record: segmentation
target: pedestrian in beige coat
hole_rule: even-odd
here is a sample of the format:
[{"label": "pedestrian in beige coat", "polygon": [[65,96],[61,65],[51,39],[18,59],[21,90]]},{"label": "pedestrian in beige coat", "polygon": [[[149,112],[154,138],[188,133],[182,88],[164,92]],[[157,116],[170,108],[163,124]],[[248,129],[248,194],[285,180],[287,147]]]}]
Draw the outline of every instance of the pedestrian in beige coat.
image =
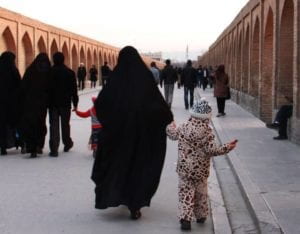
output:
[{"label": "pedestrian in beige coat", "polygon": [[209,125],[211,114],[211,108],[206,100],[202,99],[200,101],[196,102],[190,110],[191,116],[187,122],[177,127],[174,122],[167,126],[167,134],[171,140],[178,140],[178,161],[176,170],[179,176],[179,217],[182,230],[191,230],[191,222],[195,217],[198,223],[204,223],[208,214],[208,207],[207,180],[209,176],[210,168],[210,157],[226,154],[230,151],[235,148],[237,142],[236,140],[221,146],[217,146],[212,129]]}]

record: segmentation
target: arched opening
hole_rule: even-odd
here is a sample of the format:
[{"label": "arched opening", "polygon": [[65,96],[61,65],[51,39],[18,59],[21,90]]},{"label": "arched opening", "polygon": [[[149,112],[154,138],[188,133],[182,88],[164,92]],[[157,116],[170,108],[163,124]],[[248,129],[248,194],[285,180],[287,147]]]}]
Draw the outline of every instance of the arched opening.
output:
[{"label": "arched opening", "polygon": [[84,50],[81,46],[80,53],[80,63],[81,63],[85,64],[83,65],[86,66],[86,62]]},{"label": "arched opening", "polygon": [[57,44],[55,40],[53,40],[51,45],[50,50],[51,61],[53,61],[53,56],[57,51],[58,53],[58,48]]},{"label": "arched opening", "polygon": [[87,69],[89,70],[91,68],[93,60],[92,61],[92,57],[90,49],[88,49],[87,56]]},{"label": "arched opening", "polygon": [[[109,63],[106,53],[104,51],[104,62],[105,62]],[[108,63],[108,65],[109,65],[109,64]]]},{"label": "arched opening", "polygon": [[242,69],[242,51],[243,53],[242,48],[242,34],[241,32],[238,40],[237,57],[236,55],[237,59],[236,76],[236,89],[239,91],[241,91],[241,85]]},{"label": "arched opening", "polygon": [[250,33],[249,32],[249,26],[247,26],[246,32],[244,40],[243,55],[243,67],[242,84],[242,90],[244,93],[248,93],[249,71],[249,37]]},{"label": "arched opening", "polygon": [[64,55],[64,62],[66,66],[70,67],[70,58],[68,48],[66,43],[64,43],[62,48],[62,52]]},{"label": "arched opening", "polygon": [[93,59],[94,62],[93,63],[96,67],[97,71],[99,66],[99,61],[96,50],[94,50],[94,56],[93,54],[94,61]]},{"label": "arched opening", "polygon": [[102,66],[104,61],[103,60],[102,54],[103,53],[99,52],[99,67],[101,67]]},{"label": "arched opening", "polygon": [[253,33],[251,51],[251,66],[250,73],[251,77],[250,84],[250,95],[254,97],[258,97],[259,79],[259,65],[260,57],[259,59],[260,45],[260,28],[259,23],[260,25],[259,19],[257,18],[254,25],[254,29]]},{"label": "arched opening", "polygon": [[261,113],[261,119],[266,122],[271,122],[272,120],[272,99],[273,93],[272,95],[273,79],[273,38],[274,34],[273,29],[274,31],[273,22],[274,22],[273,17],[273,12],[271,8],[270,7],[268,14],[265,29],[264,36],[263,51],[262,70],[261,95],[260,94],[261,102],[260,111]]},{"label": "arched opening", "polygon": [[78,55],[77,50],[75,45],[73,45],[72,50],[72,69],[75,73],[77,70],[79,65],[78,62]]},{"label": "arched opening", "polygon": [[41,53],[47,53],[47,50],[46,45],[42,36],[39,38],[37,45],[38,53],[38,54]]},{"label": "arched opening", "polygon": [[16,46],[14,38],[9,27],[5,27],[7,28],[3,31],[0,42],[0,54],[5,51],[9,51],[14,53],[16,56]]},{"label": "arched opening", "polygon": [[20,53],[19,58],[19,69],[21,74],[23,74],[28,66],[31,64],[34,58],[33,47],[29,36],[27,32],[26,32],[23,37],[22,40],[22,44]]},{"label": "arched opening", "polygon": [[236,89],[236,40],[233,41],[232,52],[232,68],[231,83],[231,87],[235,89]]},{"label": "arched opening", "polygon": [[279,73],[277,83],[275,91],[275,97],[276,99],[275,108],[279,108],[280,106],[288,103],[287,99],[288,100],[293,100],[293,63],[294,41],[294,7],[293,0],[286,0],[284,6],[282,13],[280,26],[279,45]]}]

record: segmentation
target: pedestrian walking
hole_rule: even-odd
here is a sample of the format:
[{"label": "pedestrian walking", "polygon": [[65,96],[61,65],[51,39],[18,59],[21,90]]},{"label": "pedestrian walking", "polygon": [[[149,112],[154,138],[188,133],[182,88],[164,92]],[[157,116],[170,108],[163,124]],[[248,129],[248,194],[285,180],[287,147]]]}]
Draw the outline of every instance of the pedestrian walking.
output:
[{"label": "pedestrian walking", "polygon": [[155,62],[151,62],[150,67],[151,65],[150,69],[152,73],[156,84],[159,85],[160,83],[160,72],[158,68],[157,67]]},{"label": "pedestrian walking", "polygon": [[228,76],[225,72],[225,66],[223,65],[219,65],[215,73],[214,84],[214,96],[215,96],[217,101],[218,113],[217,117],[225,116],[226,115],[225,110],[225,104],[227,97],[228,99],[229,92],[229,88],[228,84],[229,80]]},{"label": "pedestrian walking", "polygon": [[98,73],[97,69],[95,65],[91,65],[93,66],[91,67],[89,72],[90,74],[91,88],[95,88],[96,87],[96,83],[98,79]]},{"label": "pedestrian walking", "polygon": [[166,61],[166,65],[162,71],[161,74],[161,86],[164,85],[164,91],[165,99],[171,109],[173,99],[174,85],[174,84],[177,80],[178,79],[176,70],[175,70],[171,64],[171,60],[167,59]]},{"label": "pedestrian walking", "polygon": [[50,83],[50,72],[51,66],[50,61],[46,53],[40,53],[26,70],[21,83],[21,90],[20,94],[21,100],[21,119],[20,123],[21,135],[26,147],[26,152],[31,154],[31,158],[37,157],[37,154],[42,154],[45,141],[45,137],[47,132],[46,121],[47,109],[49,105]]},{"label": "pedestrian walking", "polygon": [[6,51],[2,53],[0,57],[0,141],[1,155],[6,155],[9,148],[16,146],[16,129],[19,115],[18,110],[19,110],[18,95],[21,80],[19,72],[15,64],[15,55],[11,52]]},{"label": "pedestrian walking", "polygon": [[92,117],[91,118],[91,135],[89,141],[90,146],[93,151],[93,156],[95,159],[98,146],[98,136],[101,130],[102,126],[97,118],[97,115],[96,110],[94,105],[96,100],[96,96],[92,98],[93,105],[91,108],[84,112],[82,112],[78,110],[75,111],[78,116],[84,118]]},{"label": "pedestrian walking", "polygon": [[49,112],[50,134],[50,151],[49,156],[56,157],[58,156],[58,150],[60,142],[60,134],[59,127],[61,123],[62,140],[64,145],[64,152],[68,152],[73,146],[73,142],[70,135],[70,127],[71,105],[71,101],[75,111],[77,108],[78,102],[78,98],[76,82],[75,73],[64,64],[64,56],[62,52],[58,52],[53,55],[54,66],[51,69],[51,81],[50,104]]},{"label": "pedestrian walking", "polygon": [[192,66],[192,61],[190,60],[188,60],[186,66],[183,70],[181,74],[181,82],[184,87],[184,98],[185,108],[186,110],[193,106],[194,98],[194,88],[196,87],[197,83],[197,71]]},{"label": "pedestrian walking", "polygon": [[198,69],[197,70],[197,85],[200,89],[201,88],[203,84],[202,85],[203,81],[203,70],[202,65],[199,65]]},{"label": "pedestrian walking", "polygon": [[101,68],[102,85],[103,87],[107,84],[111,71],[108,65],[106,64],[109,64],[105,61],[103,66]]},{"label": "pedestrian walking", "polygon": [[190,111],[191,116],[187,122],[177,127],[174,122],[167,126],[167,134],[171,140],[178,140],[178,152],[177,171],[179,178],[179,184],[178,188],[179,198],[179,218],[182,230],[191,230],[191,223],[196,217],[197,223],[204,223],[208,215],[209,209],[208,205],[207,180],[209,176],[210,168],[210,163],[211,157],[225,154],[235,148],[237,142],[236,140],[221,146],[217,146],[212,129],[209,125],[212,110],[207,101],[203,99],[196,101]]},{"label": "pedestrian walking", "polygon": [[80,67],[79,65],[77,72],[78,84],[78,89],[80,90],[84,90],[85,86],[85,81],[87,73],[86,69],[84,65],[84,63],[80,63]]},{"label": "pedestrian walking", "polygon": [[154,80],[151,72],[148,68],[135,48],[127,46],[120,51],[117,64],[110,76],[110,80],[106,86],[100,92],[95,105],[98,118],[103,127],[99,136],[99,143],[100,147],[95,160],[92,173],[92,179],[95,183],[96,202],[95,207],[98,209],[105,209],[109,207],[116,207],[123,204],[129,208],[132,220],[141,218],[141,207],[150,206],[151,200],[156,191],[158,186],[166,152],[166,137],[165,128],[173,119],[172,114],[167,104],[164,100]]}]

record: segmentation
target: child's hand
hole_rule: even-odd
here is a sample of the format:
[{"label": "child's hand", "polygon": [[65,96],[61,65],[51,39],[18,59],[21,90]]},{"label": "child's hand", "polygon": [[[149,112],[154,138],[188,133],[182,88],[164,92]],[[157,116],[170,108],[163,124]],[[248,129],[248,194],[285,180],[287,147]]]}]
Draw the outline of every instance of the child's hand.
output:
[{"label": "child's hand", "polygon": [[235,148],[238,141],[237,139],[233,141],[227,144],[229,144],[229,150],[233,150]]},{"label": "child's hand", "polygon": [[176,128],[176,124],[174,120],[171,124],[172,127],[175,128]]}]

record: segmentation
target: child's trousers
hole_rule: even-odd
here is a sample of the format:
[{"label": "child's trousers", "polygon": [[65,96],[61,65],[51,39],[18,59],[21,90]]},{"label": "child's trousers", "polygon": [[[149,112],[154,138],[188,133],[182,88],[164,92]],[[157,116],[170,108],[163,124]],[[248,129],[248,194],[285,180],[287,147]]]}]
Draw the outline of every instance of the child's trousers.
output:
[{"label": "child's trousers", "polygon": [[197,181],[189,180],[182,178],[179,177],[179,219],[183,219],[189,221],[195,220],[194,219],[194,218],[198,219],[203,218],[208,216],[208,209],[207,178],[203,181]]}]

